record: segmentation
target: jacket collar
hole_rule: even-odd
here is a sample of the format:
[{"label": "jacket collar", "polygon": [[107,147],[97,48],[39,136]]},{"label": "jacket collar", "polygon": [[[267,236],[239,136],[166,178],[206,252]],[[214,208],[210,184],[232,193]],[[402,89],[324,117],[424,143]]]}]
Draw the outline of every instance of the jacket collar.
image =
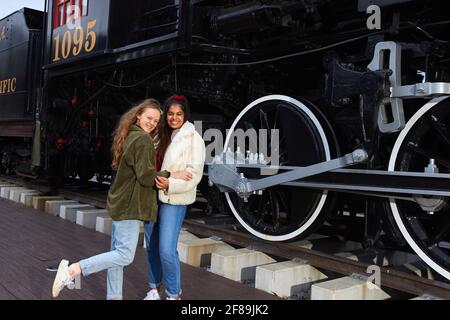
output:
[{"label": "jacket collar", "polygon": [[134,124],[132,125],[131,126],[129,131],[131,132],[132,131],[144,131],[142,128],[135,124]]},{"label": "jacket collar", "polygon": [[191,122],[187,121],[182,125],[182,127],[174,131],[172,135],[172,142],[193,135],[195,131],[195,127]]}]

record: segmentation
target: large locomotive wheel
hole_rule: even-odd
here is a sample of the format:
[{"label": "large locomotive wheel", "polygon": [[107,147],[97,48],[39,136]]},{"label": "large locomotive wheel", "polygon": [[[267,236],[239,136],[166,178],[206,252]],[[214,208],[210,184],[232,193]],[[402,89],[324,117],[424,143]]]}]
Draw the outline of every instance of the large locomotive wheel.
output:
[{"label": "large locomotive wheel", "polygon": [[[256,100],[246,107],[237,117],[229,130],[225,143],[225,151],[230,145],[234,130],[239,129],[247,130],[274,129],[279,129],[279,166],[307,166],[332,159],[337,153],[337,145],[330,126],[321,112],[310,103],[304,103],[290,97],[281,95],[269,95]],[[231,210],[240,223],[251,233],[260,238],[272,241],[282,241],[305,236],[314,230],[316,226],[321,225],[334,201],[334,196],[324,190],[315,190],[285,186],[276,186],[265,189],[260,195],[251,195],[246,203],[234,193],[225,193],[228,204]],[[270,144],[276,142],[268,140],[268,151],[272,150]],[[244,172],[245,176],[252,179],[251,172]],[[246,152],[249,148],[250,141],[242,152]]]},{"label": "large locomotive wheel", "polygon": [[[413,115],[399,135],[393,149],[389,164],[389,171],[403,171],[424,172],[424,168],[434,161],[440,173],[450,173],[450,167],[450,106],[450,97],[440,97],[432,100],[426,104]],[[390,206],[397,225],[405,239],[418,256],[434,270],[444,277],[450,280],[450,209],[447,198],[428,197],[416,199],[421,205],[408,201],[390,199]]]}]

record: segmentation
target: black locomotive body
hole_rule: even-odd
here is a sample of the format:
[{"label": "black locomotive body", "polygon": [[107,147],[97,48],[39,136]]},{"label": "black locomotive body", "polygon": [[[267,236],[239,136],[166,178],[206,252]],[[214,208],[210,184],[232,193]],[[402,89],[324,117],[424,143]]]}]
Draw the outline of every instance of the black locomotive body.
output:
[{"label": "black locomotive body", "polygon": [[[278,146],[265,156],[252,154],[250,137],[244,137],[243,162],[237,166],[220,165],[227,168],[230,180],[226,182],[205,178],[200,187],[213,211],[231,211],[247,230],[260,238],[275,241],[304,237],[328,220],[331,225],[343,222],[366,246],[407,244],[442,277],[450,279],[450,221],[448,213],[449,134],[450,52],[448,34],[450,22],[441,1],[397,0],[370,1],[288,0],[193,0],[189,1],[47,0],[44,27],[39,31],[28,31],[26,24],[8,30],[8,17],[0,22],[0,32],[6,24],[6,36],[29,39],[18,48],[0,39],[0,60],[15,57],[10,63],[0,65],[0,91],[14,91],[0,94],[1,111],[0,126],[3,169],[32,176],[47,175],[52,184],[59,185],[67,178],[107,180],[111,176],[110,155],[111,134],[120,115],[132,104],[148,96],[161,99],[176,92],[186,95],[192,103],[193,119],[201,122],[208,151],[219,146],[230,150],[234,159],[240,158],[233,146],[234,137],[226,129],[278,131]],[[273,165],[276,150],[278,173],[288,172],[300,178],[290,179],[278,174],[270,183],[258,171],[263,165]],[[211,127],[221,130],[227,139],[206,134]],[[26,9],[11,16],[23,19],[36,13]],[[17,133],[12,121],[27,123],[27,129]],[[355,225],[357,213],[363,216],[361,225]],[[265,143],[269,150],[274,144],[270,138]],[[250,185],[261,180],[259,189]],[[28,62],[17,58],[25,54]],[[16,53],[22,46],[27,52]],[[38,40],[42,34],[42,48]]]},{"label": "black locomotive body", "polygon": [[39,82],[41,46],[42,12],[29,9],[23,9],[4,18],[0,23],[0,111],[0,138],[3,156],[2,162],[6,165],[5,169],[9,171],[11,167],[7,162],[12,161],[10,154],[16,150],[21,154],[14,162],[14,166],[20,166],[24,156],[26,157],[30,155],[29,145],[34,133],[35,106],[39,93]]}]

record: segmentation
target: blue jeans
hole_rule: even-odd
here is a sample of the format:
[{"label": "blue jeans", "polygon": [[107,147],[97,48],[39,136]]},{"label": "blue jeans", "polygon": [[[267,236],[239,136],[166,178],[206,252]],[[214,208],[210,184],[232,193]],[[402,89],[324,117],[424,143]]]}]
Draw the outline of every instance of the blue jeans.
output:
[{"label": "blue jeans", "polygon": [[128,265],[133,262],[138,241],[140,225],[140,220],[124,220],[120,221],[113,221],[112,225],[111,244],[111,251],[84,259],[79,262],[84,277],[103,270],[108,269],[107,276],[107,299],[122,299],[123,275],[123,267]]},{"label": "blue jeans", "polygon": [[158,214],[158,220],[156,223],[148,222],[144,223],[145,239],[147,246],[148,270],[149,282],[150,288],[156,288],[163,282],[168,297],[176,297],[181,294],[181,282],[179,257],[177,249],[178,238],[185,215],[187,207],[186,205],[172,205],[163,203],[159,205]]}]

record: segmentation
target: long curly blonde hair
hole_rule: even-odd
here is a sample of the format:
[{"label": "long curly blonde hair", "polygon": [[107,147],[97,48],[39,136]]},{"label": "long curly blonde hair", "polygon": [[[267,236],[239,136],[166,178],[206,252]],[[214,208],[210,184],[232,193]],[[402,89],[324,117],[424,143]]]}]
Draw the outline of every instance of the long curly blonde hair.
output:
[{"label": "long curly blonde hair", "polygon": [[[113,134],[112,153],[113,154],[112,165],[111,165],[114,170],[117,170],[123,151],[123,144],[129,132],[132,125],[136,124],[137,120],[137,116],[141,115],[147,108],[155,109],[162,113],[161,109],[160,104],[157,100],[152,98],[149,98],[142,101],[122,115],[118,124]],[[156,133],[153,133],[152,138],[158,137]]]}]

